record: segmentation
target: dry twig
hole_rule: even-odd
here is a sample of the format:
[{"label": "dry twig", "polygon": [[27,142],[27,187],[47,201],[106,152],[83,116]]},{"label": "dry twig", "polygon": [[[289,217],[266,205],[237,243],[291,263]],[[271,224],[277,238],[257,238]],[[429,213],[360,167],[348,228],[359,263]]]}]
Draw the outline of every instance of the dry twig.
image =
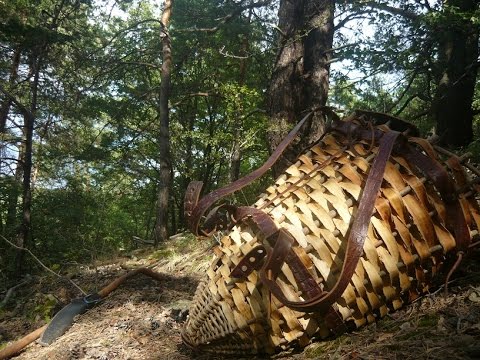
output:
[{"label": "dry twig", "polygon": [[70,279],[59,274],[49,268],[36,256],[28,249],[23,247],[17,246],[17,245],[13,243],[2,235],[0,235],[1,238],[11,246],[16,249],[19,250],[27,252],[40,266],[57,277],[68,281],[84,295],[88,294],[74,282]]}]

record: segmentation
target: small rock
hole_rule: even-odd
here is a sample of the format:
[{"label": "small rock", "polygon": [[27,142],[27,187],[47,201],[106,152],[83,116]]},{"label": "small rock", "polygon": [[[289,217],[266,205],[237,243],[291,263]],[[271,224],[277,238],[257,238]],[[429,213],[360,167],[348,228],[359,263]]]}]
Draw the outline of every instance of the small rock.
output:
[{"label": "small rock", "polygon": [[188,309],[172,309],[170,315],[177,323],[180,323],[186,321],[189,311]]},{"label": "small rock", "polygon": [[471,302],[478,303],[480,302],[480,296],[479,292],[475,291],[473,291],[468,297],[468,298]]}]

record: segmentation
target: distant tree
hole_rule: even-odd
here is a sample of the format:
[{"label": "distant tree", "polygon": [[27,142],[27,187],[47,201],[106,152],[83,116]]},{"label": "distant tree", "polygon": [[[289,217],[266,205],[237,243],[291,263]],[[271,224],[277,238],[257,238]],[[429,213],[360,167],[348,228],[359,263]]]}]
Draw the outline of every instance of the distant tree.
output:
[{"label": "distant tree", "polygon": [[158,146],[159,144],[159,180],[157,200],[157,211],[154,242],[155,246],[168,239],[168,220],[169,198],[172,169],[170,150],[170,138],[169,101],[171,89],[172,53],[172,44],[168,29],[172,12],[173,0],[165,0],[164,7],[161,19],[161,31],[160,36],[162,43],[162,55],[163,61],[161,71],[161,79],[158,109],[159,131]]}]

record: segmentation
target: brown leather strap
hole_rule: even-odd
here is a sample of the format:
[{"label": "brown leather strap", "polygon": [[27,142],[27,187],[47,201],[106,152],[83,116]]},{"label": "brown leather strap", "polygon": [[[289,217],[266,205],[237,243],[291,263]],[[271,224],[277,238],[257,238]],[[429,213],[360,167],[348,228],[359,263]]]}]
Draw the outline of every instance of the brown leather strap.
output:
[{"label": "brown leather strap", "polygon": [[[458,251],[467,251],[471,240],[470,234],[466,222],[460,202],[453,183],[448,173],[442,165],[436,160],[426,155],[411,145],[407,141],[403,140],[395,145],[395,151],[406,159],[411,164],[415,166],[429,178],[437,189],[446,205],[447,217],[447,228],[454,233],[457,244]],[[346,122],[340,121],[331,123],[331,128],[347,136],[352,133],[359,138],[367,141],[380,136],[380,130],[376,129],[372,130],[363,128],[360,125],[353,122]]]},{"label": "brown leather strap", "polygon": [[186,220],[189,227],[193,234],[198,235],[208,235],[213,229],[208,229],[204,230],[199,228],[200,220],[205,213],[214,203],[220,199],[241,189],[255,180],[262,176],[265,172],[269,170],[282,154],[289,144],[292,142],[304,123],[312,116],[313,112],[310,112],[298,123],[282,141],[264,164],[256,170],[242,178],[222,188],[216,190],[205,196],[199,201],[199,197],[203,183],[199,181],[192,182],[188,185],[185,197],[185,203],[184,207]]},{"label": "brown leather strap", "polygon": [[232,270],[229,276],[236,279],[245,279],[255,270],[259,270],[261,266],[263,260],[266,254],[266,248],[262,245],[258,245],[249,251]]},{"label": "brown leather strap", "polygon": [[[235,208],[231,206],[234,209],[229,209],[234,223],[245,221],[247,217],[258,229],[257,233],[263,237],[273,248],[275,261],[271,269],[275,277],[280,273],[282,265],[285,263],[290,267],[300,289],[309,297],[316,296],[322,292],[317,283],[295,252],[291,251],[291,247],[298,242],[284,229],[279,229],[270,216],[263,211],[259,209],[251,207],[241,207]],[[236,266],[231,272],[231,276],[237,278],[245,278],[255,269],[257,265],[267,254],[267,252],[254,254],[249,252]],[[247,258],[254,257],[253,261],[247,264]],[[250,251],[253,252],[256,248]]]},{"label": "brown leather strap", "polygon": [[376,198],[382,182],[386,165],[392,151],[395,141],[400,134],[395,131],[388,131],[381,136],[378,152],[370,170],[358,208],[356,217],[353,223],[349,233],[343,266],[337,282],[331,290],[320,294],[304,301],[292,301],[286,298],[282,291],[276,282],[275,276],[279,267],[277,261],[281,260],[281,256],[283,256],[283,249],[276,251],[274,250],[270,252],[264,265],[260,271],[260,276],[262,281],[277,298],[281,302],[292,309],[305,312],[318,311],[326,312],[330,307],[343,293],[351,279],[361,256],[363,252],[363,247],[365,238],[373,211]]},{"label": "brown leather strap", "polygon": [[[298,243],[287,230],[278,228],[269,215],[263,211],[252,207],[241,207],[230,210],[234,222],[244,221],[248,217],[258,228],[258,232],[273,248],[273,260],[270,267],[270,275],[276,278],[279,274],[284,263],[290,267],[297,284],[306,298],[312,298],[320,295],[322,291],[313,277],[291,247]],[[230,275],[235,278],[244,279],[254,270],[258,270],[258,265],[267,254],[264,247],[261,245],[253,249],[235,266]],[[258,253],[258,248],[263,252]],[[267,252],[272,253],[272,249]]]},{"label": "brown leather strap", "polygon": [[438,191],[446,206],[446,228],[454,233],[458,251],[466,252],[469,248],[471,238],[467,223],[453,181],[444,167],[436,160],[427,156],[413,147],[406,144],[401,150],[402,154],[409,163],[415,166],[427,176],[432,182]]}]

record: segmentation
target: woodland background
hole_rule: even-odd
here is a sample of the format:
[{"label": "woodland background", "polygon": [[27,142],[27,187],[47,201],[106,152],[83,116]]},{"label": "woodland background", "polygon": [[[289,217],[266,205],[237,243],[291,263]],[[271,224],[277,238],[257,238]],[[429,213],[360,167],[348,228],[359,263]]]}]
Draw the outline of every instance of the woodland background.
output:
[{"label": "woodland background", "polygon": [[[146,241],[158,246],[169,236],[184,230],[183,195],[190,180],[203,180],[208,192],[259,167],[292,124],[297,122],[305,111],[327,104],[341,113],[358,108],[389,113],[417,124],[425,135],[436,131],[444,145],[473,152],[478,162],[480,155],[479,123],[480,91],[478,79],[480,10],[476,0],[335,1],[331,0],[267,1],[255,0],[143,0],[0,0],[0,289],[8,289],[23,273],[39,271],[38,264],[20,248],[29,248],[51,269],[58,271],[69,264],[85,263],[132,248]],[[250,204],[295,153],[292,149],[270,175],[251,185],[233,200]],[[308,125],[296,150],[314,142],[321,132],[320,118]]]}]

